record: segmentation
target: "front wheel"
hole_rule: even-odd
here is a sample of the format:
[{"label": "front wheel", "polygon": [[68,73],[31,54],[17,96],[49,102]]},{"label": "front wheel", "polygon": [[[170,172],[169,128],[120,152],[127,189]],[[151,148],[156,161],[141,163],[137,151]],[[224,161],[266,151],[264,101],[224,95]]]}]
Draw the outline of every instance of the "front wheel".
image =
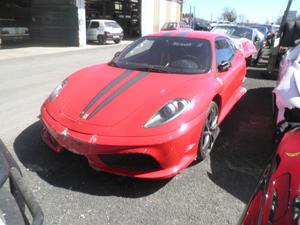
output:
[{"label": "front wheel", "polygon": [[115,43],[117,44],[121,42],[121,40],[119,39],[115,39],[114,42]]},{"label": "front wheel", "polygon": [[212,149],[220,130],[219,128],[218,121],[219,111],[218,106],[215,102],[211,102],[209,106],[205,122],[203,126],[201,136],[198,147],[197,160],[198,161],[204,160],[208,155]]}]

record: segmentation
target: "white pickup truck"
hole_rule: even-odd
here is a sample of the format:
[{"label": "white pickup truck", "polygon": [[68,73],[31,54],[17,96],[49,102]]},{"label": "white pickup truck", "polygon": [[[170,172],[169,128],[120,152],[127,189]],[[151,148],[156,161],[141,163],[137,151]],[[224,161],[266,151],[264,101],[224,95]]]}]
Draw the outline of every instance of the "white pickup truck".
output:
[{"label": "white pickup truck", "polygon": [[26,40],[30,38],[29,31],[30,30],[26,27],[22,27],[17,25],[16,21],[13,19],[1,19],[0,17],[0,46],[3,41],[18,40]]},{"label": "white pickup truck", "polygon": [[116,43],[120,43],[120,42],[123,38],[124,37],[123,30],[117,22],[113,20],[106,20],[95,19],[87,21],[86,27],[87,31],[87,40],[90,41],[98,41],[99,44],[105,44],[107,40],[112,40]]}]

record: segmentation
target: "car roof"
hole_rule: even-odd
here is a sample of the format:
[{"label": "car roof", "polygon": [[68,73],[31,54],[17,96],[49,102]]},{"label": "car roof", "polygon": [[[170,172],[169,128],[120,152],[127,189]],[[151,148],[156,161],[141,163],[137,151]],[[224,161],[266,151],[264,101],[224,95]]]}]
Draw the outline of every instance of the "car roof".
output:
[{"label": "car roof", "polygon": [[246,29],[251,30],[253,30],[253,28],[244,26],[236,25],[218,25],[214,27],[217,27],[215,28],[220,27],[225,27],[232,28],[233,27]]},{"label": "car roof", "polygon": [[[192,38],[205,39],[213,41],[218,37],[228,37],[225,35],[211,32],[201,31],[162,31],[160,32],[159,32],[147,35],[145,36],[154,36],[171,37],[175,37],[182,36],[185,38]],[[169,34],[168,36],[165,34]]]}]

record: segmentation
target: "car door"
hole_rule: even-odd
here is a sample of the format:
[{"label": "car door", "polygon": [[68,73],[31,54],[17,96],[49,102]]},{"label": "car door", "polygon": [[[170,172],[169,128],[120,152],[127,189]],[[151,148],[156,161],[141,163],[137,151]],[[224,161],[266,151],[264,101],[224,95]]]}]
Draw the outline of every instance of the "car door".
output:
[{"label": "car door", "polygon": [[87,29],[87,34],[88,40],[93,40],[93,41],[97,40],[98,32],[100,26],[98,21],[91,21],[88,28]]},{"label": "car door", "polygon": [[[245,76],[245,60],[241,52],[237,50],[231,40],[225,37],[218,37],[215,41],[215,49],[217,64],[217,77],[218,81],[222,84],[222,88],[221,92],[223,104],[227,104],[230,99],[238,90],[242,84],[243,80]],[[230,64],[229,68],[225,71],[221,71],[218,69],[220,65],[225,62],[229,62]]]}]

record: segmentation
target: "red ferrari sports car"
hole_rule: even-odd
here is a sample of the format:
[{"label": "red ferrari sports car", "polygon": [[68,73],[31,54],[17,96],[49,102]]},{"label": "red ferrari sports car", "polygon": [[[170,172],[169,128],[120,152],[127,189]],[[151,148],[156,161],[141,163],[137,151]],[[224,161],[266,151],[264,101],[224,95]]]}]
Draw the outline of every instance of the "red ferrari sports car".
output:
[{"label": "red ferrari sports car", "polygon": [[63,149],[85,156],[93,168],[120,175],[142,178],[167,178],[175,175],[192,163],[196,159],[203,160],[212,148],[219,130],[219,125],[231,109],[246,91],[242,86],[246,72],[245,59],[241,51],[237,49],[229,38],[223,35],[205,32],[175,32],[162,32],[143,37],[132,43],[121,52],[116,54],[112,61],[106,64],[91,66],[74,73],[55,88],[41,108],[41,119],[44,125],[41,138],[55,151],[59,152]]},{"label": "red ferrari sports car", "polygon": [[295,127],[285,133],[272,160],[266,168],[254,194],[248,206],[245,211],[241,221],[241,225],[300,225],[300,149],[300,127]]}]

